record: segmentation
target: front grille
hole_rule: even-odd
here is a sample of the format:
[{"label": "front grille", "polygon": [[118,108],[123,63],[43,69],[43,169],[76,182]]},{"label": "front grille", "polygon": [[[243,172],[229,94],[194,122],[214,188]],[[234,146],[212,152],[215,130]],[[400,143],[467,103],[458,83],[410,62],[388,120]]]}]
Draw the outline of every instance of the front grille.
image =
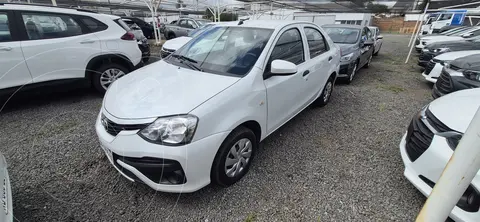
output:
[{"label": "front grille", "polygon": [[144,128],[148,126],[150,124],[127,124],[129,125],[123,124],[118,124],[112,121],[107,118],[102,114],[102,117],[101,122],[105,129],[110,135],[115,136],[119,133],[124,130],[139,130]]},{"label": "front grille", "polygon": [[435,84],[438,91],[443,94],[447,94],[451,92],[452,92],[453,87],[452,86],[451,78],[448,72],[443,69],[441,73],[441,74],[437,80],[436,84]]},{"label": "front grille", "polygon": [[422,61],[430,61],[434,56],[433,54],[426,52],[422,52],[419,57],[419,60]]},{"label": "front grille", "polygon": [[425,69],[424,73],[427,75],[429,75],[431,71],[432,71],[436,64],[433,60],[430,60],[426,66]]},{"label": "front grille", "polygon": [[348,69],[349,65],[347,64],[345,65],[340,65],[339,73],[342,74],[349,74],[348,71]]},{"label": "front grille", "polygon": [[412,162],[419,158],[428,148],[430,145],[434,135],[418,116],[415,116],[412,120],[408,128],[406,139],[406,151],[409,158]]},{"label": "front grille", "polygon": [[432,127],[438,132],[440,133],[443,132],[447,132],[454,131],[447,126],[438,119],[435,116],[428,108],[425,113],[427,120]]}]

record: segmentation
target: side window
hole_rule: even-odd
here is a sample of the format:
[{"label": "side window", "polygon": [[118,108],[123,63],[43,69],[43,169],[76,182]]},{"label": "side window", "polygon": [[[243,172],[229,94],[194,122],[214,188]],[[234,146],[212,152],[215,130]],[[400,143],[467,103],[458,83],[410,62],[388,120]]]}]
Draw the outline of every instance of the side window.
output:
[{"label": "side window", "polygon": [[366,29],[364,29],[366,28],[362,29],[362,33],[361,37],[363,41],[366,41],[368,38]]},{"label": "side window", "polygon": [[187,21],[185,20],[181,20],[178,22],[178,26],[183,27],[187,27]]},{"label": "side window", "polygon": [[305,33],[307,38],[310,55],[310,58],[313,58],[319,55],[328,50],[327,44],[322,34],[317,30],[313,28],[307,28],[309,27],[305,28]]},{"label": "side window", "polygon": [[195,29],[197,27],[195,23],[193,22],[195,21],[189,20],[188,20],[187,24],[187,28],[190,28]]},{"label": "side window", "polygon": [[81,22],[83,22],[87,28],[88,28],[89,32],[97,32],[102,31],[107,29],[108,27],[107,25],[95,19],[88,17],[81,17]]},{"label": "side window", "polygon": [[73,18],[67,15],[53,14],[36,13],[26,12],[22,12],[22,16],[27,33],[30,40],[48,39],[59,38],[74,36],[83,34],[81,28]]},{"label": "side window", "polygon": [[6,13],[4,12],[0,12],[0,42],[5,42],[12,41],[11,33],[10,33],[8,17]]},{"label": "side window", "polygon": [[301,35],[298,29],[294,28],[283,33],[278,40],[274,48],[270,57],[270,62],[277,59],[285,60],[293,63],[298,65],[305,61],[304,54],[304,49],[302,40]]},{"label": "side window", "polygon": [[373,35],[370,29],[366,28],[365,28],[367,35],[367,39],[371,39],[369,40],[373,39]]}]

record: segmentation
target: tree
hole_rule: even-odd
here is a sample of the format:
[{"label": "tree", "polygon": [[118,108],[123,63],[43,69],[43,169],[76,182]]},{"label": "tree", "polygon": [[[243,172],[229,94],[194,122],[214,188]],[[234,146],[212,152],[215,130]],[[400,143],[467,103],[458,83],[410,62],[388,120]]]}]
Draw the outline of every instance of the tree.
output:
[{"label": "tree", "polygon": [[370,2],[369,4],[368,2],[367,9],[373,13],[378,14],[384,13],[388,13],[389,11],[388,6],[381,4],[374,4]]}]

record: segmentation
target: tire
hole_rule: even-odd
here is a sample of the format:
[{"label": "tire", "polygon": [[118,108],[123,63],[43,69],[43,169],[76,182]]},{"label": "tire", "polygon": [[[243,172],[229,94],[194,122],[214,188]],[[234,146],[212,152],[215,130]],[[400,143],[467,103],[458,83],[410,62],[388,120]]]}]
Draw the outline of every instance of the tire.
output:
[{"label": "tire", "polygon": [[142,60],[145,64],[146,63],[149,61],[150,57],[150,56],[146,57],[143,57]]},{"label": "tire", "polygon": [[313,103],[314,107],[323,107],[328,104],[329,101],[334,88],[334,81],[335,77],[330,77],[325,85],[321,94]]},{"label": "tire", "polygon": [[176,38],[175,34],[173,33],[168,33],[167,38],[168,40]]},{"label": "tire", "polygon": [[365,65],[364,66],[365,68],[369,68],[371,64],[370,64],[372,60],[373,56],[373,51],[372,54],[369,58],[369,59]]},{"label": "tire", "polygon": [[123,72],[123,74],[122,75],[119,71],[118,76],[117,76],[113,78],[111,82],[107,87],[117,79],[120,78],[128,73],[129,71],[128,69],[121,65],[116,63],[105,63],[107,64],[102,64],[99,68],[94,70],[92,77],[92,82],[94,87],[99,93],[104,94],[105,94],[106,90],[107,90],[102,83],[101,78],[106,77],[103,73],[110,69],[117,70]]},{"label": "tire", "polygon": [[381,49],[381,45],[379,49],[375,54],[374,52],[373,56],[378,56],[379,53]]},{"label": "tire", "polygon": [[349,83],[353,82],[354,77],[358,69],[359,62],[358,60],[355,64],[354,69],[353,67],[352,73],[349,73],[351,74],[347,77],[346,82],[347,84],[351,84]]},{"label": "tire", "polygon": [[[258,141],[253,131],[245,127],[241,126],[231,132],[223,142],[218,150],[213,163],[211,171],[211,179],[212,183],[216,184],[223,187],[227,187],[239,181],[248,171],[254,158],[256,150],[258,149],[259,145]],[[238,150],[242,149],[241,145],[242,145],[241,141],[246,141],[246,140],[250,142],[251,147],[250,149],[250,154],[248,160],[244,157],[243,157],[245,161],[235,160],[235,156],[230,152],[233,150]],[[228,166],[226,163],[227,157],[233,162],[237,161],[236,164],[245,164],[240,167],[238,172],[235,170],[235,164]],[[228,169],[232,170],[236,173],[227,175]]]}]

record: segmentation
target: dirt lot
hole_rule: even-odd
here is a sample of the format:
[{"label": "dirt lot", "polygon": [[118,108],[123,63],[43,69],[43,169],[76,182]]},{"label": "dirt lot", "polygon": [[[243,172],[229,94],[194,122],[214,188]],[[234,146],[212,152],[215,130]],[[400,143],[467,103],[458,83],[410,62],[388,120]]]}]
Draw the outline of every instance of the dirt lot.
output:
[{"label": "dirt lot", "polygon": [[209,186],[193,194],[169,194],[156,192],[143,185],[130,182],[120,176],[108,162],[98,145],[94,129],[94,122],[100,108],[102,100],[97,94],[84,90],[31,99],[23,99],[8,104],[0,114],[0,151],[6,155],[13,188],[14,216],[20,221],[413,221],[425,199],[403,176],[403,164],[400,157],[398,143],[412,115],[431,99],[429,85],[423,81],[414,58],[406,66],[403,62],[406,57],[408,37],[399,35],[385,35],[385,42],[379,56],[375,57],[371,67],[360,71],[351,85],[337,84],[330,104],[320,109],[307,109],[267,139],[258,154],[250,172],[242,181],[227,189]]}]

